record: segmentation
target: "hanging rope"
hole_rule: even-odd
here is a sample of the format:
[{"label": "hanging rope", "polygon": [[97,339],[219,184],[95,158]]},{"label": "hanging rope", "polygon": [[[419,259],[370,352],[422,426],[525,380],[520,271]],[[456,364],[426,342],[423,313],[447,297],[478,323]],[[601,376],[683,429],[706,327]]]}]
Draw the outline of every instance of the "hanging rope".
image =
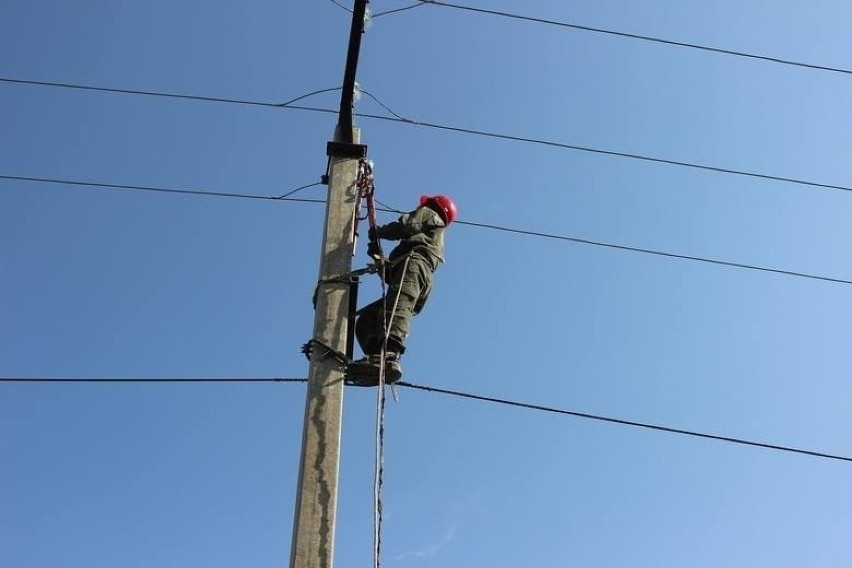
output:
[{"label": "hanging rope", "polygon": [[383,362],[380,368],[379,384],[377,391],[376,436],[376,446],[374,482],[374,568],[380,568],[382,521],[382,505],[381,493],[383,484],[384,448],[384,413],[386,400],[384,386]]},{"label": "hanging rope", "polygon": [[[386,373],[390,330],[396,314],[401,293],[401,287],[406,275],[410,257],[406,256],[399,279],[393,279],[398,282],[390,311],[388,304],[388,284],[389,270],[397,270],[395,263],[388,263],[384,257],[379,237],[375,203],[375,186],[372,162],[362,159],[359,163],[356,184],[357,192],[355,208],[353,215],[353,240],[358,236],[357,230],[358,222],[364,218],[368,220],[370,228],[369,234],[370,242],[368,252],[375,261],[380,274],[382,301],[382,341],[380,353],[376,414],[376,446],[374,480],[374,568],[380,568],[381,558],[382,514],[383,506],[381,496],[383,485],[384,451],[384,415],[386,403]],[[359,216],[362,203],[366,204],[367,214],[363,218]]]},{"label": "hanging rope", "polygon": [[383,282],[383,340],[379,375],[377,411],[377,441],[375,487],[375,555],[374,568],[379,568],[381,544],[382,505],[381,492],[383,482],[384,442],[384,412],[386,400],[385,385],[385,378],[387,351],[390,329],[395,318],[401,291],[401,285],[405,278],[410,257],[406,255],[389,318],[385,317],[387,313],[387,296]]},{"label": "hanging rope", "polygon": [[386,398],[385,393],[385,370],[389,325],[386,318],[387,300],[386,267],[382,261],[381,266],[381,289],[383,301],[382,317],[383,333],[383,338],[380,356],[377,396],[376,427],[376,448],[374,478],[374,568],[380,568],[382,523],[382,510],[383,506],[381,496],[383,481],[384,449],[384,414]]},{"label": "hanging rope", "polygon": [[387,268],[377,232],[378,227],[374,195],[375,189],[372,162],[362,159],[359,163],[356,185],[357,192],[353,223],[353,241],[358,235],[357,228],[362,202],[366,203],[367,212],[365,217],[368,221],[370,229],[369,233],[370,245],[367,250],[376,262],[380,276],[383,305],[382,313],[383,339],[380,355],[379,375],[376,412],[376,447],[374,473],[374,568],[380,568],[381,558],[382,508],[381,492],[383,483],[384,449],[384,414],[386,401],[384,388],[385,382],[385,360],[387,356],[387,347],[389,327],[386,317],[387,309]]}]

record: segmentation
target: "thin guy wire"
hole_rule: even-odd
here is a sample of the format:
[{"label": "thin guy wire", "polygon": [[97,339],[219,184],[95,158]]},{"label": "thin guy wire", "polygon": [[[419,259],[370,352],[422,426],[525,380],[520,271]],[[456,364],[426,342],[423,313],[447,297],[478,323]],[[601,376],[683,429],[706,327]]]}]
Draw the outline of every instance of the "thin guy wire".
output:
[{"label": "thin guy wire", "polygon": [[417,3],[404,7],[383,11],[372,15],[373,18],[394,13],[410,10],[422,6],[428,2],[422,0]]},{"label": "thin guy wire", "polygon": [[296,102],[312,96],[328,92],[337,91],[342,89],[342,87],[330,87],[332,88],[323,89],[314,91],[297,97],[279,104],[273,105],[280,107],[285,107],[290,105]]},{"label": "thin guy wire", "polygon": [[[700,432],[580,412],[463,392],[400,381],[397,385],[411,389],[515,407],[523,409],[569,416],[615,424],[653,430],[692,437],[708,439],[741,445],[841,461],[852,462],[852,457],[743,439]],[[106,378],[64,378],[42,377],[0,377],[0,382],[51,383],[137,383],[223,382],[252,382],[256,383],[269,382],[308,383],[308,378],[187,378],[144,378],[128,379]]]},{"label": "thin guy wire", "polygon": [[[399,123],[439,130],[455,132],[474,136],[505,140],[618,157],[714,172],[755,178],[825,189],[833,189],[852,192],[852,187],[848,186],[810,181],[802,179],[759,173],[662,158],[632,153],[602,149],[527,137],[473,129],[387,116],[364,113],[356,113],[360,117]],[[79,89],[126,94],[196,100],[213,102],[259,106],[328,114],[338,114],[337,110],[289,104],[285,106],[271,103],[155,92],[93,87],[79,85],[0,78],[0,82],[4,82]]]},{"label": "thin guy wire", "polygon": [[274,198],[278,200],[283,200],[291,196],[300,191],[313,187],[324,184],[320,181],[321,182],[316,182],[299,187],[287,192],[280,196]]},{"label": "thin guy wire", "polygon": [[[404,214],[405,212],[401,210],[392,207],[376,198],[375,201],[385,208],[385,212],[391,212],[400,214]],[[455,221],[453,222],[459,223],[459,221]]]},{"label": "thin guy wire", "polygon": [[362,87],[361,92],[369,97],[378,104],[384,109],[392,115],[398,119],[404,122],[411,123],[415,123],[415,122],[397,113],[390,108],[376,96]]},{"label": "thin guy wire", "polygon": [[354,11],[353,10],[345,6],[336,0],[330,0],[332,3],[345,10],[348,12],[352,13]]},{"label": "thin guy wire", "polygon": [[590,32],[674,46],[700,50],[727,55],[753,59],[785,65],[846,74],[852,74],[852,70],[796,61],[721,48],[717,48],[703,45],[664,39],[656,37],[587,26],[565,22],[521,15],[519,14],[460,5],[436,0],[423,0],[422,3],[437,6],[525,21]]},{"label": "thin guy wire", "polygon": [[449,395],[469,399],[511,406],[525,409],[570,416],[622,425],[648,429],[670,433],[719,441],[760,448],[793,453],[828,459],[852,462],[852,457],[849,457],[780,445],[754,441],[744,439],[705,433],[634,421],[561,409],[497,398],[478,395],[452,390],[419,385],[401,381],[397,385],[423,391]]},{"label": "thin guy wire", "polygon": [[[852,280],[831,277],[801,272],[726,261],[704,257],[680,254],[644,248],[542,232],[507,227],[499,225],[457,220],[455,224],[463,225],[516,234],[539,237],[593,246],[670,258],[693,261],[741,269],[752,270],[787,276],[848,285],[852,285]],[[169,189],[169,188],[82,182],[69,180],[0,175],[0,179],[61,184],[79,188],[87,187],[124,189],[215,197],[239,198],[278,201],[284,201],[310,203],[325,203],[325,199],[263,196],[246,194],[208,192],[196,190]],[[383,206],[385,212],[405,213],[376,199],[376,202]]]},{"label": "thin guy wire", "polygon": [[199,196],[233,198],[260,200],[282,201],[316,203],[325,203],[325,199],[313,199],[289,197],[292,193],[322,183],[319,182],[297,188],[281,196],[264,196],[252,194],[237,193],[168,188],[153,186],[130,185],[80,181],[52,178],[31,177],[27,176],[0,175],[0,179],[31,182],[58,184],[72,186],[79,188],[105,188],[131,190]]}]

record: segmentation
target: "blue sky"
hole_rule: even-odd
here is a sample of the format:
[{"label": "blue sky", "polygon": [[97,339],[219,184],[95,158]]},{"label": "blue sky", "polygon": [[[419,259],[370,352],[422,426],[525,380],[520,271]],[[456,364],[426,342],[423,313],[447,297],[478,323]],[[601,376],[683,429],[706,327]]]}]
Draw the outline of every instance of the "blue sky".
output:
[{"label": "blue sky", "polygon": [[[403,368],[410,382],[850,456],[849,286],[455,225],[447,234],[447,262],[438,272],[431,302],[415,322]],[[519,566],[843,566],[852,562],[849,464],[516,409],[404,389],[386,416],[384,566],[392,567]],[[322,205],[173,195],[0,179],[0,376],[116,377],[303,377],[308,370],[298,346],[309,338],[323,216]],[[12,567],[280,567],[288,562],[305,390],[301,384],[2,384],[0,388],[0,565]],[[850,186],[850,76],[425,6],[376,19],[364,39],[358,81],[396,112],[407,118],[831,184]],[[852,194],[832,190],[458,134],[362,118],[357,121],[376,167],[378,197],[395,208],[413,208],[420,193],[447,192],[459,203],[460,219],[846,279],[852,278],[848,262]],[[0,12],[0,77],[276,103],[341,83],[350,15],[329,1],[127,2],[8,2]],[[274,196],[319,179],[336,117],[303,111],[10,84],[0,82],[0,174]],[[464,4],[843,68],[852,68],[846,2],[600,2],[464,0]],[[375,392],[350,388],[345,396],[336,566],[363,566],[371,561]],[[312,96],[305,104],[336,109],[338,92]],[[383,115],[381,107],[364,97],[357,110]],[[374,13],[408,4],[374,0]],[[363,301],[378,293],[376,281],[362,285]],[[326,188],[314,187],[298,195],[322,199]]]}]

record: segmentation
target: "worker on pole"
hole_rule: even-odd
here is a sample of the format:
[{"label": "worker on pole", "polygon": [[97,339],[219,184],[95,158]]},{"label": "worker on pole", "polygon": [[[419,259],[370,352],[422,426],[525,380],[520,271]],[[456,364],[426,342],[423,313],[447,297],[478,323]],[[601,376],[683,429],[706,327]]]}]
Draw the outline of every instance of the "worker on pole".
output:
[{"label": "worker on pole", "polygon": [[357,382],[377,385],[382,364],[382,352],[385,352],[384,370],[386,382],[392,384],[402,377],[400,359],[405,350],[405,343],[410,331],[411,318],[421,312],[430,295],[435,271],[444,260],[444,231],[457,218],[457,209],[451,198],[445,195],[424,196],[420,197],[420,204],[414,211],[401,215],[397,221],[370,229],[368,255],[375,256],[380,253],[378,239],[401,241],[390,253],[385,263],[384,276],[387,289],[383,297],[367,305],[359,311],[355,329],[356,338],[364,354],[363,358],[348,364],[347,377]]}]

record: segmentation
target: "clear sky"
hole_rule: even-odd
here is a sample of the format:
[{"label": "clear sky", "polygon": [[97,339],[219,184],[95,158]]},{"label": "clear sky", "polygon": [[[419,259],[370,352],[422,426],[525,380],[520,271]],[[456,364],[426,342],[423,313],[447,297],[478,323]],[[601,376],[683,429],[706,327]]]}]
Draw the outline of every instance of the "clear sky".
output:
[{"label": "clear sky", "polygon": [[[403,369],[413,383],[851,456],[850,318],[852,286],[457,225],[447,233],[447,257],[426,310],[415,320]],[[400,403],[388,402],[386,425],[384,567],[653,566],[847,566],[852,564],[852,464],[710,441],[402,389]],[[0,180],[0,375],[72,377],[305,377],[308,364],[297,350],[310,336],[324,207],[319,204],[218,198],[4,180]],[[0,566],[11,568],[279,567],[288,564],[305,392],[304,384],[1,384],[0,389]],[[852,76],[428,6],[376,18],[364,39],[358,81],[397,113],[412,119],[851,187]],[[378,198],[395,207],[409,210],[422,192],[452,194],[464,220],[850,280],[852,193],[474,136],[364,118],[357,121],[376,167]],[[342,83],[350,14],[327,0],[17,2],[0,7],[0,77],[276,103]],[[0,174],[274,196],[318,180],[325,167],[325,145],[336,124],[332,114],[0,82]],[[467,5],[850,69],[852,5],[838,0],[678,1],[457,0]],[[349,388],[345,400],[336,566],[356,568],[371,563],[375,391]],[[307,98],[303,103],[336,110],[338,91]],[[374,0],[374,13],[408,5],[403,1]],[[376,280],[361,286],[364,302],[379,293]],[[365,96],[358,111],[387,114]],[[324,186],[297,195],[322,199]]]}]

